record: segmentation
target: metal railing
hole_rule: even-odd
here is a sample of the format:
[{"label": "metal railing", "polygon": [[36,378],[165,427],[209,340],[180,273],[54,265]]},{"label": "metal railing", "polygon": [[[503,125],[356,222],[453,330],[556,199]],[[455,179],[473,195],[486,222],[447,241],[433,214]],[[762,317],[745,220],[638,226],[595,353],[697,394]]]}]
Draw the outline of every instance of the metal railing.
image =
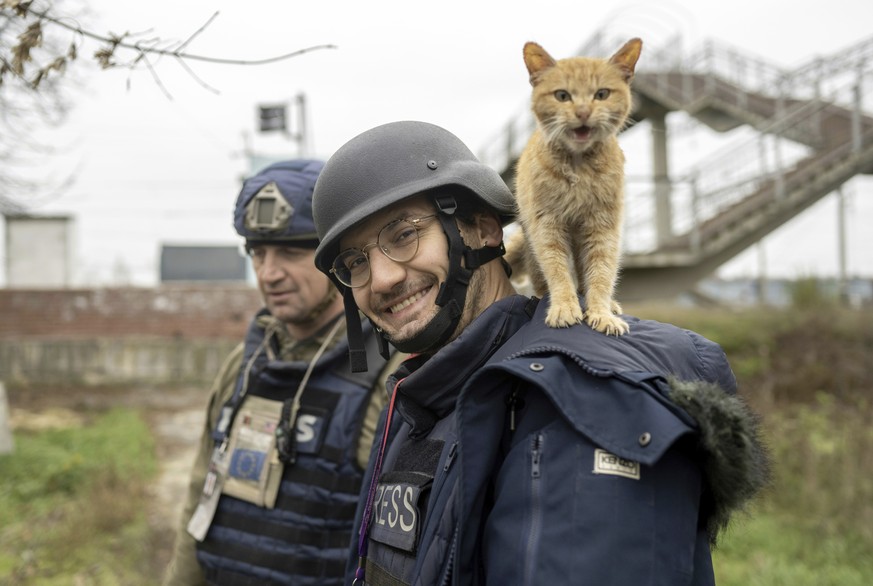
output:
[{"label": "metal railing", "polygon": [[[711,41],[690,52],[684,52],[681,40],[677,35],[658,47],[648,47],[637,69],[637,81],[647,91],[690,113],[701,100],[709,100],[755,127],[756,132],[726,146],[670,178],[671,229],[674,235],[688,235],[692,248],[699,247],[702,225],[750,196],[769,188],[777,199],[834,163],[833,156],[847,157],[873,145],[869,113],[873,96],[873,38],[826,58],[815,58],[793,70],[781,68],[739,49]],[[655,242],[655,181],[644,182],[636,178],[628,181],[624,244],[626,254],[651,252],[661,243]],[[480,151],[480,159],[501,172],[508,170],[521,152],[536,125],[526,100],[523,106]],[[579,55],[606,57],[628,39],[599,32],[580,47]],[[845,133],[834,137],[833,119],[846,118]]]},{"label": "metal railing", "polygon": [[[829,110],[834,115],[834,104],[839,102],[838,97],[856,93],[857,83],[851,83],[825,99],[800,104],[781,117],[772,119],[755,134],[717,150],[671,181],[672,233],[677,235],[692,234],[704,223],[765,188],[771,187],[777,200],[803,184],[795,179],[785,181],[790,174],[808,179],[833,164],[833,156],[822,156],[822,151],[782,138],[790,130],[804,128],[809,132],[815,131],[819,144],[826,139],[820,126],[824,113]],[[630,183],[626,191],[627,209],[624,244],[626,253],[648,253],[658,248],[650,226],[654,223],[653,204],[656,192],[654,185],[647,186]],[[845,110],[847,134],[825,153],[847,157],[873,145],[873,135],[861,125],[852,124],[848,117],[853,117],[857,109]],[[862,112],[862,120],[870,122]]]}]

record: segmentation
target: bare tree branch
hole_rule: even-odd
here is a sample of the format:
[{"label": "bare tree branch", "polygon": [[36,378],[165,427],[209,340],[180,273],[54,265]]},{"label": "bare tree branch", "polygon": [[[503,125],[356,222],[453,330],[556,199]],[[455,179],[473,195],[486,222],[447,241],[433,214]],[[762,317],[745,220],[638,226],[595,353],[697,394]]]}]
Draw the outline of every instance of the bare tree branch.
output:
[{"label": "bare tree branch", "polygon": [[[132,73],[144,67],[167,99],[174,99],[159,75],[156,67],[164,57],[172,57],[202,88],[214,93],[219,93],[199,77],[190,66],[195,61],[226,65],[249,66],[272,64],[318,50],[337,48],[330,44],[317,45],[266,58],[252,60],[214,57],[187,52],[190,45],[205,32],[218,16],[218,11],[183,42],[163,40],[152,31],[99,34],[83,26],[72,16],[57,14],[55,5],[64,4],[65,0],[0,0],[0,165],[0,211],[21,209],[25,197],[32,202],[32,194],[47,187],[29,179],[24,172],[30,160],[41,160],[46,154],[42,145],[34,143],[31,138],[39,135],[34,130],[59,124],[71,105],[71,93],[67,88],[76,83],[76,77],[69,74],[71,64],[78,59],[87,42],[96,45],[91,57],[103,69],[125,67]],[[129,89],[132,78],[128,76],[126,83]],[[71,33],[72,40],[64,39]]]},{"label": "bare tree branch", "polygon": [[183,49],[197,36],[207,28],[218,15],[219,13],[217,10],[207,21],[207,22],[191,35],[187,40],[180,44],[179,49]]},{"label": "bare tree branch", "polygon": [[192,78],[196,81],[205,89],[215,94],[221,93],[215,88],[209,85],[199,77],[183,59],[179,59],[179,63],[188,73]]},{"label": "bare tree branch", "polygon": [[165,86],[161,81],[148,58],[145,55],[142,60],[145,63],[155,82],[168,99],[172,100],[172,96],[169,92]]},{"label": "bare tree branch", "polygon": [[[33,0],[0,0],[0,15],[8,22],[16,18],[23,21],[33,19],[19,35],[15,44],[9,49],[11,56],[0,61],[0,86],[7,72],[20,78],[25,77],[25,70],[31,68],[37,71],[27,80],[35,89],[52,73],[62,74],[69,62],[76,59],[78,52],[75,42],[71,43],[69,51],[54,56],[46,65],[32,65],[34,49],[42,46],[45,25],[50,24],[71,32],[79,39],[89,39],[101,44],[92,56],[103,69],[125,66],[132,69],[150,55],[159,57],[166,56],[174,57],[201,86],[210,91],[217,91],[201,80],[185,62],[196,61],[227,65],[249,66],[275,63],[318,50],[336,48],[333,44],[322,44],[296,50],[285,54],[252,60],[214,57],[185,52],[191,42],[206,30],[219,14],[215,12],[206,22],[183,42],[162,42],[159,37],[135,40],[138,35],[127,32],[120,34],[111,33],[100,34],[84,28],[73,18],[51,15],[52,5],[36,8]],[[121,64],[117,61],[119,49],[133,51],[133,58]],[[159,80],[155,67],[156,63],[150,62],[147,67],[155,81]]]},{"label": "bare tree branch", "polygon": [[[249,66],[269,64],[296,57],[317,50],[338,48],[332,44],[322,44],[300,49],[284,54],[262,59],[250,60],[212,57],[183,52],[182,49],[186,46],[210,24],[212,23],[219,13],[217,12],[199,29],[186,41],[178,47],[173,49],[154,47],[145,47],[140,43],[131,43],[123,41],[130,33],[118,36],[109,32],[108,36],[95,33],[76,25],[69,24],[48,14],[49,10],[36,11],[29,7],[29,2],[24,12],[41,19],[51,22],[68,30],[108,45],[104,49],[110,58],[114,53],[116,48],[120,47],[142,53],[171,56],[184,60],[200,61],[220,64]],[[4,0],[8,2],[17,2],[21,0]]]}]

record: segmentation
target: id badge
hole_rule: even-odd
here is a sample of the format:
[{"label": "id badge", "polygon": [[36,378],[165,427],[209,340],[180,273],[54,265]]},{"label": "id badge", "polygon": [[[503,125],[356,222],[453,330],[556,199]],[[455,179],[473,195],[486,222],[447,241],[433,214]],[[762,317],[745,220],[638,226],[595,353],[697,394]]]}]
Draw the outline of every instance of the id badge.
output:
[{"label": "id badge", "polygon": [[223,485],[220,490],[225,494],[261,507],[274,508],[283,471],[283,463],[279,460],[276,445],[276,430],[278,422],[281,417],[282,403],[255,396],[248,397],[232,426],[226,457],[227,461]]},{"label": "id badge", "polygon": [[222,490],[226,474],[224,462],[224,455],[219,448],[215,448],[205,480],[198,504],[186,528],[187,532],[198,542],[203,542],[215,515]]}]

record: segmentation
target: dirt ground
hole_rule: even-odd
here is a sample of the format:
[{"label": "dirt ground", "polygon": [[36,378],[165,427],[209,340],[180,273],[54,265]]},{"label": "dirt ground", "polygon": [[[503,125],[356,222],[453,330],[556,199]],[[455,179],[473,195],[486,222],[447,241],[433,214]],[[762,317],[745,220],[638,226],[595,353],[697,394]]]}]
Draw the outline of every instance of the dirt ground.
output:
[{"label": "dirt ground", "polygon": [[84,413],[119,406],[131,407],[140,410],[151,429],[155,440],[159,469],[157,480],[151,487],[152,500],[148,518],[155,532],[154,564],[160,576],[168,563],[188,479],[188,474],[202,429],[209,390],[205,388],[176,388],[170,389],[138,388],[67,388],[7,389],[11,430],[70,426],[80,424]]}]

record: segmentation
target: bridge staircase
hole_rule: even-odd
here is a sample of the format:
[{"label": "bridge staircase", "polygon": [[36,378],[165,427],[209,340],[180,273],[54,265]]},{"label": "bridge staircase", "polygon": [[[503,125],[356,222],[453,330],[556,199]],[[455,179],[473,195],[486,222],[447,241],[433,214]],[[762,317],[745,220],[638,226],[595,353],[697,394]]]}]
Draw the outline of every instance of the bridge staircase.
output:
[{"label": "bridge staircase", "polygon": [[[636,182],[628,181],[621,281],[617,295],[622,301],[675,295],[693,289],[697,282],[859,174],[873,174],[873,93],[873,38],[833,55],[816,59],[789,71],[715,42],[683,55],[681,39],[672,39],[661,48],[645,47],[633,84],[635,97],[634,126],[648,120],[652,133],[653,152],[652,175],[641,190]],[[667,116],[679,113],[717,132],[732,135],[728,145],[697,161],[681,174],[669,174]],[[535,124],[528,110],[513,118],[480,157],[500,171],[509,185],[513,185],[514,164]],[[578,53],[607,56],[624,41],[595,36]]]}]

